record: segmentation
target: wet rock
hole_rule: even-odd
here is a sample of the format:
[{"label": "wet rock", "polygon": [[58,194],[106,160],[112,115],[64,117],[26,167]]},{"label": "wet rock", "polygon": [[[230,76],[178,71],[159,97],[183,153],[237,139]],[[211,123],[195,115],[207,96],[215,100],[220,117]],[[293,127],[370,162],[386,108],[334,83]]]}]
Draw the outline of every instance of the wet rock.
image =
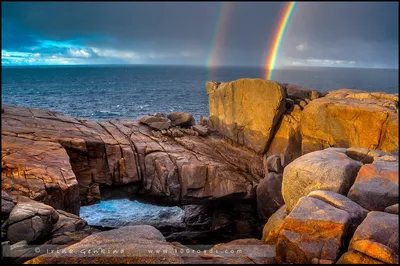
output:
[{"label": "wet rock", "polygon": [[283,223],[282,228],[279,233],[276,249],[277,259],[279,263],[292,263],[299,264],[312,263],[314,258],[334,262],[338,257],[343,244],[342,239],[346,234],[348,226],[350,222],[350,216],[346,211],[340,210],[320,200],[310,197],[301,197],[294,208],[285,219]]},{"label": "wet rock", "polygon": [[282,190],[282,195],[289,211],[291,211],[300,197],[305,196],[313,190],[329,190],[346,196],[355,179],[358,171],[363,164],[348,157],[343,153],[330,150],[323,150],[314,152],[301,156],[285,167],[283,175]]},{"label": "wet rock", "polygon": [[382,211],[387,207],[399,202],[398,193],[398,162],[375,161],[371,164],[367,164],[361,167],[360,171],[358,172],[357,177],[347,196],[349,198],[368,210]]}]

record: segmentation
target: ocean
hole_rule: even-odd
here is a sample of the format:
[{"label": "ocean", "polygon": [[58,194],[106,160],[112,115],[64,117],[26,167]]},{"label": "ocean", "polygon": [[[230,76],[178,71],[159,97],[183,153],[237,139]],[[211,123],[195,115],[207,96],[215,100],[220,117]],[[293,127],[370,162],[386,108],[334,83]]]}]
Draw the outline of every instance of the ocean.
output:
[{"label": "ocean", "polygon": [[[131,66],[88,66],[24,67],[2,67],[2,104],[8,104],[53,110],[75,117],[91,119],[126,118],[138,118],[144,115],[158,112],[167,113],[179,111],[192,113],[197,121],[201,115],[208,116],[208,103],[205,85],[207,80],[230,81],[241,78],[263,78],[265,70],[254,67],[218,67],[211,70],[203,67],[185,66]],[[321,68],[310,67],[306,68],[279,69],[274,71],[273,80],[315,89],[323,92],[344,87],[370,91],[382,91],[392,93],[399,91],[398,69]]]}]

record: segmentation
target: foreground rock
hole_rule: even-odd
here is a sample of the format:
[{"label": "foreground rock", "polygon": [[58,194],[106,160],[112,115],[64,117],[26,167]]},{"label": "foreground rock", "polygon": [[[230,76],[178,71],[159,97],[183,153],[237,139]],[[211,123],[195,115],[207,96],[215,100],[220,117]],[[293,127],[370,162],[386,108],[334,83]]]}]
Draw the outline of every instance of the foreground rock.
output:
[{"label": "foreground rock", "polygon": [[16,205],[11,212],[8,221],[8,231],[7,235],[12,244],[20,241],[25,240],[28,244],[35,241],[39,241],[50,235],[54,224],[58,221],[59,217],[58,213],[50,206],[31,200],[27,197],[19,196],[17,205]]},{"label": "foreground rock", "polygon": [[[142,225],[140,226],[128,226],[117,229],[101,232],[87,237],[81,241],[62,250],[63,252],[42,255],[25,263],[28,264],[118,264],[123,264],[127,263],[132,264],[182,264],[183,261],[175,251],[172,244],[166,242],[163,236],[158,230],[151,226]],[[159,254],[155,255],[157,251]]]},{"label": "foreground rock", "polygon": [[189,129],[181,129],[183,137],[163,136],[155,137],[150,127],[135,120],[125,119],[115,119],[103,121],[92,121],[67,117],[55,112],[11,106],[4,106],[4,113],[2,117],[2,181],[3,189],[11,195],[24,195],[43,202],[59,209],[78,215],[80,203],[86,204],[98,201],[112,189],[112,194],[121,197],[133,197],[139,194],[166,204],[177,204],[202,203],[223,198],[240,199],[254,198],[256,185],[264,174],[262,163],[262,157],[247,149],[226,143],[223,138],[216,135],[204,137],[184,133]]},{"label": "foreground rock", "polygon": [[256,193],[257,197],[257,206],[259,215],[261,219],[267,219],[283,205],[284,205],[284,201],[282,197],[281,190],[282,178],[282,174],[272,172],[267,174],[265,178],[261,180],[257,187]]},{"label": "foreground rock", "polygon": [[333,149],[325,149],[327,150],[313,152],[302,156],[290,163],[284,170],[282,186],[282,194],[288,210],[291,211],[300,197],[308,195],[312,190],[329,190],[346,196],[355,179],[358,171],[362,165],[362,163],[354,160],[344,154]]},{"label": "foreground rock", "polygon": [[285,92],[279,84],[270,81],[259,79],[240,79],[235,81],[223,83],[207,82],[206,87],[208,96],[210,115],[208,123],[210,127],[215,129],[225,136],[240,144],[244,145],[252,149],[258,153],[262,153],[267,149],[267,145],[271,139],[274,132],[274,128],[279,121],[284,111]]},{"label": "foreground rock", "polygon": [[350,221],[350,216],[346,211],[340,210],[320,200],[310,197],[302,197],[294,208],[284,220],[282,227],[279,233],[276,250],[278,263],[312,264],[316,260],[332,263],[336,260],[340,253],[343,243],[343,239],[346,234]]},{"label": "foreground rock", "polygon": [[398,264],[398,253],[399,241],[398,237],[399,229],[399,219],[398,215],[380,212],[372,211],[367,216],[361,225],[357,229],[350,243],[348,251],[339,259],[338,263],[343,264],[374,263],[374,262],[379,263]]}]

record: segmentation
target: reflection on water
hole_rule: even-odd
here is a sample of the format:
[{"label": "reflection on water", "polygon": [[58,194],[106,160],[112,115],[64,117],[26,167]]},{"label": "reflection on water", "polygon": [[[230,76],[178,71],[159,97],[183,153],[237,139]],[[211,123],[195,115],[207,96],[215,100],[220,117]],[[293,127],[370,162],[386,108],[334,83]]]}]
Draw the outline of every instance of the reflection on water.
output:
[{"label": "reflection on water", "polygon": [[115,228],[128,225],[146,224],[156,226],[156,227],[170,225],[176,226],[184,223],[182,222],[184,211],[178,207],[167,207],[141,203],[137,201],[131,201],[127,199],[120,199],[118,200],[114,200],[102,201],[98,204],[86,206],[82,206],[80,210],[80,217],[88,222],[88,224],[93,226],[111,227]]}]

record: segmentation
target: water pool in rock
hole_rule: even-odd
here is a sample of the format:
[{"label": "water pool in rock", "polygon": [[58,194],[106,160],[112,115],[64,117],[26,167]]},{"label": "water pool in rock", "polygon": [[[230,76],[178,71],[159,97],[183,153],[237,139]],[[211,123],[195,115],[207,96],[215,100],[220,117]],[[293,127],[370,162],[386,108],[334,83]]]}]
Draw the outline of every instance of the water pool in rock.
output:
[{"label": "water pool in rock", "polygon": [[88,222],[89,225],[107,228],[117,228],[122,226],[143,224],[152,225],[156,227],[163,227],[167,226],[180,227],[184,227],[183,218],[184,214],[184,210],[178,207],[170,207],[160,206],[142,203],[135,200],[131,201],[127,199],[119,199],[115,200],[111,200],[101,201],[100,203],[87,206],[82,206],[80,209],[80,217]]}]

